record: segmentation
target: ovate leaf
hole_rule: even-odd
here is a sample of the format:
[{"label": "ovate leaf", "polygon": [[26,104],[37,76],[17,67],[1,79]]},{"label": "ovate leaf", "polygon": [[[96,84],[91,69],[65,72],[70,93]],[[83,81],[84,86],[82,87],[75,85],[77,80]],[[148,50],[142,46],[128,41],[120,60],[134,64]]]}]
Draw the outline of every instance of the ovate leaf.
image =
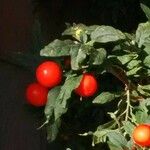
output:
[{"label": "ovate leaf", "polygon": [[102,129],[104,130],[99,130],[94,132],[93,135],[92,145],[95,146],[97,144],[101,143],[102,142],[106,142],[107,138],[107,134],[112,130],[106,129]]},{"label": "ovate leaf", "polygon": [[99,131],[103,129],[111,129],[115,127],[116,126],[116,122],[113,120],[111,121],[106,123],[98,126],[97,129]]},{"label": "ovate leaf", "polygon": [[40,52],[40,53],[41,56],[52,57],[68,56],[70,52],[71,47],[74,45],[73,41],[69,40],[66,40],[62,41],[57,39],[55,40],[43,48]]},{"label": "ovate leaf", "polygon": [[100,26],[98,25],[90,25],[92,26],[87,26],[86,29],[86,33],[89,35],[97,28]]},{"label": "ovate leaf", "polygon": [[116,130],[103,129],[101,130],[95,131],[93,135],[93,146],[96,144],[98,144],[102,142],[106,142],[108,138],[109,140],[108,144],[109,143],[113,143],[113,147],[120,148],[120,150],[122,149],[123,150],[123,148],[127,148],[127,141],[123,135],[118,131]]},{"label": "ovate leaf", "polygon": [[61,34],[64,35],[70,35],[75,36],[76,34],[80,34],[80,32],[82,32],[86,30],[86,26],[85,25],[80,23],[81,24],[72,24],[74,25],[69,27]]},{"label": "ovate leaf", "polygon": [[147,23],[143,23],[139,24],[138,28],[136,32],[136,42],[138,43],[138,47],[141,48],[143,44],[144,46],[150,43],[150,22],[145,22]]},{"label": "ovate leaf", "polygon": [[139,93],[145,96],[149,96],[148,97],[150,96],[150,92],[149,85],[143,85],[145,86],[141,85],[137,85],[139,86],[137,88],[138,92],[141,92]]},{"label": "ovate leaf", "polygon": [[93,101],[93,103],[100,104],[108,103],[109,102],[113,100],[121,95],[120,93],[116,93],[106,92],[102,92],[101,94],[96,97]]},{"label": "ovate leaf", "polygon": [[146,85],[140,85],[140,88],[144,90],[146,90],[150,92],[150,84]]},{"label": "ovate leaf", "polygon": [[149,56],[150,54],[150,42],[148,45],[148,42],[145,46],[144,44],[145,48],[144,46],[144,50]]},{"label": "ovate leaf", "polygon": [[117,146],[112,143],[108,141],[109,142],[107,142],[110,150],[123,150],[123,148],[119,146]]},{"label": "ovate leaf", "polygon": [[88,49],[86,49],[86,47],[79,44],[78,45],[74,45],[71,49],[70,53],[71,57],[71,67],[73,70],[77,70],[81,69],[82,65],[82,64],[86,58],[86,54],[88,53]]},{"label": "ovate leaf", "polygon": [[144,100],[140,102],[139,106],[135,108],[136,112],[135,111],[135,116],[136,122],[140,124],[141,123],[147,123],[149,116],[149,108],[147,106],[147,100]]},{"label": "ovate leaf", "polygon": [[148,99],[145,99],[145,102],[146,106],[150,106],[150,98],[146,98]]},{"label": "ovate leaf", "polygon": [[145,5],[141,3],[141,5],[140,3],[141,7],[148,19],[150,22],[150,8],[149,8]]},{"label": "ovate leaf", "polygon": [[61,117],[65,112],[66,114],[67,108],[68,110],[67,106],[68,100],[71,96],[73,90],[79,85],[82,75],[80,76],[71,76],[67,77],[64,84],[61,88],[60,92],[56,100],[56,104],[57,108],[56,106],[54,112],[55,120],[56,120]]},{"label": "ovate leaf", "polygon": [[146,112],[142,110],[138,110],[135,114],[136,122],[140,124],[142,123],[146,123],[149,116],[148,116],[147,112]]},{"label": "ovate leaf", "polygon": [[121,31],[114,28],[110,26],[105,26],[104,25],[97,27],[91,34],[91,40],[93,40],[93,41],[101,43],[114,42],[116,41],[125,39],[125,36]]},{"label": "ovate leaf", "polygon": [[107,134],[107,135],[109,139],[109,142],[113,143],[113,145],[119,148],[121,149],[119,150],[127,148],[127,141],[123,135],[118,131],[112,131]]},{"label": "ovate leaf", "polygon": [[59,94],[60,90],[60,88],[62,87],[58,86],[54,88],[49,91],[48,96],[48,100],[44,110],[46,118],[48,123],[47,124],[47,137],[48,141],[54,141],[56,138],[59,130],[60,124],[61,126],[61,121],[59,117],[55,122],[54,117],[54,112],[57,107],[57,102],[56,100]]},{"label": "ovate leaf", "polygon": [[47,140],[51,142],[55,140],[58,134],[60,126],[61,126],[61,119],[60,118],[58,119],[54,122],[53,123],[49,123],[47,126]]},{"label": "ovate leaf", "polygon": [[65,30],[62,34],[63,35],[71,35],[72,36],[79,41],[83,41],[85,44],[87,40],[86,27],[84,24],[72,24],[74,25],[70,27]]},{"label": "ovate leaf", "polygon": [[125,150],[127,150],[133,148],[133,150],[134,150],[134,143],[133,139],[130,139],[130,141],[128,141],[127,145],[128,149]]},{"label": "ovate leaf", "polygon": [[148,55],[144,60],[144,62],[143,62],[146,67],[150,68],[150,55]]},{"label": "ovate leaf", "polygon": [[124,129],[126,134],[131,135],[132,135],[134,127],[136,127],[129,121],[124,121],[123,123],[123,127]]},{"label": "ovate leaf", "polygon": [[140,65],[139,67],[137,66],[132,69],[126,72],[127,76],[136,75],[138,71],[142,69],[142,67]]},{"label": "ovate leaf", "polygon": [[128,55],[117,56],[117,58],[123,65],[127,63],[133,59],[134,59],[139,56],[136,54],[126,54]]},{"label": "ovate leaf", "polygon": [[48,122],[53,116],[54,118],[53,114],[54,116],[54,110],[56,109],[57,105],[56,104],[56,100],[60,92],[61,87],[59,86],[58,86],[54,88],[49,91],[48,96],[47,104],[46,104],[44,112],[47,120]]},{"label": "ovate leaf", "polygon": [[101,49],[93,49],[93,50],[90,56],[90,63],[94,65],[99,65],[103,63],[106,57],[107,52],[106,51],[104,48],[99,48]]},{"label": "ovate leaf", "polygon": [[140,65],[142,61],[140,60],[131,60],[127,65],[128,70],[129,69],[133,69],[135,67],[141,66]]}]

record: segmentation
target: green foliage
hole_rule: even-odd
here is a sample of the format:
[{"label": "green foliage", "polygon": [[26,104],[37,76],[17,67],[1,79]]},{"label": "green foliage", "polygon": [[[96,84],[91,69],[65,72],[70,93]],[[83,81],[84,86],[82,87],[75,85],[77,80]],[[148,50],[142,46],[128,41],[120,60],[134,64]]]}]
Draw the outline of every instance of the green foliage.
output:
[{"label": "green foliage", "polygon": [[149,37],[150,35],[150,22],[145,22],[147,23],[140,23],[136,32],[136,42],[138,43],[138,47],[141,48],[141,46],[145,46],[149,45],[150,41]]},{"label": "green foliage", "polygon": [[96,42],[103,43],[114,42],[116,41],[125,39],[125,35],[120,31],[112,27],[108,26],[100,26],[96,28],[91,34],[91,40]]},{"label": "green foliage", "polygon": [[149,21],[150,21],[150,8],[149,8],[145,5],[141,3],[141,7],[144,12],[146,15]]},{"label": "green foliage", "polygon": [[149,54],[146,58],[145,56],[144,62],[143,62],[146,67],[150,68],[150,56]]},{"label": "green foliage", "polygon": [[45,107],[45,112],[44,110],[46,118],[48,121],[52,118],[50,117],[53,117],[56,106],[57,107],[56,103],[58,102],[56,100],[60,91],[61,87],[59,86],[57,87],[56,87],[49,91],[48,95],[48,99],[47,103]]},{"label": "green foliage", "polygon": [[[59,118],[55,120],[55,115],[54,117],[55,112],[57,112],[58,111],[57,102],[56,100],[60,91],[61,87],[59,86],[57,87],[56,87],[53,89],[49,91],[48,95],[48,99],[47,103],[45,107],[45,111],[43,112],[45,112],[46,120],[45,124],[49,124],[47,126],[47,139],[50,141],[54,141],[56,139],[59,129],[61,121],[61,119]],[[60,112],[63,113],[63,112],[64,111]],[[60,109],[59,111],[61,111]]]},{"label": "green foliage", "polygon": [[124,121],[123,124],[124,129],[126,134],[130,135],[128,136],[132,135],[133,130],[135,126],[134,125],[134,124],[129,121]]},{"label": "green foliage", "polygon": [[109,102],[119,97],[120,97],[120,93],[116,93],[112,92],[114,93],[108,92],[103,92],[97,96],[93,101],[93,103],[100,104],[104,104]]},{"label": "green foliage", "polygon": [[56,57],[61,56],[68,56],[71,48],[73,44],[73,41],[69,40],[66,40],[62,41],[57,39],[55,40],[46,46],[45,45],[44,49],[41,50],[40,53],[41,56]]},{"label": "green foliage", "polygon": [[107,136],[108,136],[109,140],[110,144],[111,143],[118,148],[123,149],[127,148],[127,140],[125,138],[120,132],[116,131],[111,131],[113,132],[109,132]]},{"label": "green foliage", "polygon": [[[48,96],[48,101],[45,110],[46,121],[48,134],[48,140],[51,141],[55,140],[59,132],[60,127],[67,129],[63,125],[67,118],[71,118],[71,120],[68,119],[65,123],[67,127],[72,126],[67,130],[65,130],[67,136],[67,134],[69,129],[75,128],[75,134],[78,134],[82,136],[91,136],[92,140],[91,142],[93,147],[98,144],[105,143],[107,144],[110,150],[129,150],[134,144],[132,137],[132,133],[136,125],[142,123],[150,123],[149,111],[150,105],[149,99],[150,95],[150,79],[149,81],[150,70],[150,22],[140,23],[135,34],[124,33],[121,31],[110,26],[98,25],[87,26],[83,24],[78,24],[68,25],[67,29],[62,34],[64,40],[55,40],[50,43],[41,50],[40,55],[49,58],[61,58],[62,61],[66,56],[70,56],[71,60],[71,66],[70,70],[64,69],[64,80],[61,85],[50,90]],[[100,87],[97,93],[91,97],[87,98],[80,98],[75,95],[74,90],[79,85],[84,72],[90,72],[94,73],[100,83]],[[99,116],[95,109],[91,114],[97,114],[95,118],[96,121],[91,123],[89,118],[82,115],[94,107],[99,107],[99,111],[103,107],[108,118],[104,121],[98,121]],[[101,77],[105,77],[108,72],[110,74],[118,80],[111,83],[101,81]],[[150,20],[150,13],[149,8],[142,4],[140,5]],[[81,122],[87,119],[88,120],[87,127],[83,130],[79,127]],[[119,87],[119,90],[115,91],[115,87]],[[107,106],[111,107],[112,109],[107,109]],[[80,107],[84,105],[84,108]],[[139,149],[139,146],[135,147]],[[114,109],[112,104],[114,104]]]}]

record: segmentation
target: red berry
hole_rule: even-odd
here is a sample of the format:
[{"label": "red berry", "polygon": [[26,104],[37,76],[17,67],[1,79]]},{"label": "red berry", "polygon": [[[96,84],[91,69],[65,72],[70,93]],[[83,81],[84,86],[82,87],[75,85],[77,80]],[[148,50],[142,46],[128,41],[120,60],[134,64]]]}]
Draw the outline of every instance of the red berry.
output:
[{"label": "red berry", "polygon": [[62,78],[62,70],[61,66],[57,63],[53,61],[47,61],[43,63],[38,66],[36,70],[36,77],[39,83],[44,86],[47,87],[51,88],[57,85],[61,82]]},{"label": "red berry", "polygon": [[133,135],[133,139],[135,143],[141,146],[150,146],[150,125],[146,124],[142,124],[138,125],[134,130],[133,133],[132,137]]},{"label": "red berry", "polygon": [[88,73],[84,73],[80,83],[79,85],[75,90],[75,92],[79,95],[83,97],[86,97],[93,96],[96,92],[98,88],[98,84],[96,79],[94,75]]},{"label": "red berry", "polygon": [[47,88],[43,86],[38,83],[32,83],[30,84],[29,84],[26,90],[26,98],[28,103],[34,106],[41,107],[39,106],[44,106],[46,104],[47,100],[48,90]]}]

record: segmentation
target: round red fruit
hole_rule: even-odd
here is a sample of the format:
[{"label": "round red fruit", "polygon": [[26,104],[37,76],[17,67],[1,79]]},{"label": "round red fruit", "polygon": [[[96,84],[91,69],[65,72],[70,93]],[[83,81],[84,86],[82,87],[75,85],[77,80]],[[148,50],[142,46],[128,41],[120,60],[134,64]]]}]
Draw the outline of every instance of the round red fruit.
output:
[{"label": "round red fruit", "polygon": [[96,92],[98,88],[98,84],[96,79],[94,75],[88,73],[84,73],[80,83],[79,85],[75,90],[75,92],[79,95],[83,97],[86,97],[93,96]]},{"label": "round red fruit", "polygon": [[37,67],[36,72],[36,77],[39,83],[44,86],[47,87],[51,88],[57,85],[61,82],[62,78],[62,70],[61,66],[57,63],[53,61],[48,61],[44,62]]},{"label": "round red fruit", "polygon": [[29,84],[26,90],[26,98],[28,103],[32,105],[37,107],[44,106],[46,104],[47,100],[48,90],[47,88],[43,86],[38,83],[33,83]]},{"label": "round red fruit", "polygon": [[138,125],[134,130],[133,133],[132,137],[133,135],[133,139],[136,144],[144,147],[145,146],[150,146],[150,125],[146,124],[142,124]]}]

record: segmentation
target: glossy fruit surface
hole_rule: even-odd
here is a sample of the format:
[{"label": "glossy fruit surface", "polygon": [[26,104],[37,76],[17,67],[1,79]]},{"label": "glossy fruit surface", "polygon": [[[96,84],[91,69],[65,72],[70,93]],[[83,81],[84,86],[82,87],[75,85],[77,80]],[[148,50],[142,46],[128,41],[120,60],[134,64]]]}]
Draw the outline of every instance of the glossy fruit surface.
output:
[{"label": "glossy fruit surface", "polygon": [[96,79],[94,75],[88,73],[84,73],[80,83],[79,85],[75,90],[75,92],[79,95],[83,97],[86,97],[93,96],[96,92],[98,88],[98,84]]},{"label": "glossy fruit surface", "polygon": [[61,82],[62,78],[62,70],[61,66],[57,63],[53,61],[48,61],[44,62],[37,67],[36,72],[36,77],[39,83],[44,86],[47,87],[51,88],[57,85]]},{"label": "glossy fruit surface", "polygon": [[146,124],[141,124],[139,125],[134,129],[133,134],[133,139],[135,143],[141,146],[150,146],[150,125]]},{"label": "glossy fruit surface", "polygon": [[44,106],[46,104],[47,100],[48,90],[47,88],[43,86],[38,83],[33,83],[29,84],[26,90],[26,98],[28,103],[32,105],[37,107]]}]

